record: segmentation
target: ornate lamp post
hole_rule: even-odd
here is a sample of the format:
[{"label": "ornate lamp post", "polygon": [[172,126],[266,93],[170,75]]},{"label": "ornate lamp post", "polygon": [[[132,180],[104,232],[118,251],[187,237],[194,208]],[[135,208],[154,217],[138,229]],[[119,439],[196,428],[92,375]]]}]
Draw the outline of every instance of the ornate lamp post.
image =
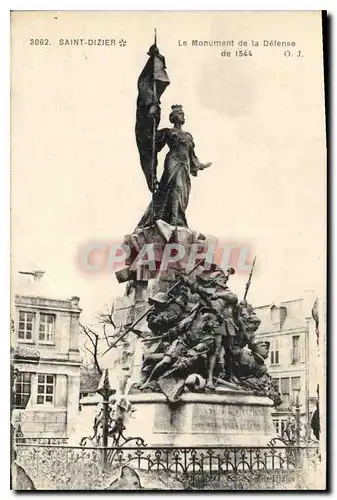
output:
[{"label": "ornate lamp post", "polygon": [[301,437],[301,429],[300,412],[300,408],[299,397],[297,396],[295,408],[296,427],[296,443],[298,447],[300,445]]},{"label": "ornate lamp post", "polygon": [[104,465],[107,461],[107,449],[108,445],[109,429],[110,397],[116,393],[116,390],[111,388],[109,380],[109,376],[108,369],[104,370],[103,382],[102,386],[98,388],[97,393],[101,395],[103,399],[102,403],[103,407],[102,424],[102,442],[104,449],[103,455],[104,459]]},{"label": "ornate lamp post", "polygon": [[[94,432],[92,436],[88,437],[83,437],[80,442],[80,446],[100,446],[102,438],[103,450],[103,459],[104,469],[108,464],[108,456],[111,463],[118,450],[132,441],[136,441],[136,446],[147,446],[141,437],[125,437],[123,433],[126,428],[125,423],[128,415],[134,411],[131,404],[127,401],[126,397],[122,397],[118,402],[114,399],[110,399],[117,391],[111,388],[109,380],[109,374],[108,369],[105,369],[103,374],[102,381],[96,392],[103,398],[102,405],[95,418],[93,428]],[[109,442],[109,436],[112,441],[112,445],[110,449],[108,448]],[[102,429],[102,435],[100,435],[99,429]]]}]

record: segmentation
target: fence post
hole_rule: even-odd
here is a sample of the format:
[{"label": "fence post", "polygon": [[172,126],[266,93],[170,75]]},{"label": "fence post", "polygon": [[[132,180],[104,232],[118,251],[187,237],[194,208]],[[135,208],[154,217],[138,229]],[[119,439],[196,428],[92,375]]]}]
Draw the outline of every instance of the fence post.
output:
[{"label": "fence post", "polygon": [[103,414],[102,429],[103,453],[103,458],[104,468],[106,468],[107,462],[108,449],[109,426],[109,414],[110,410],[109,406],[110,402],[110,397],[116,393],[116,390],[111,388],[109,380],[109,376],[108,369],[105,369],[103,379],[103,383],[101,387],[97,391],[103,398],[102,405],[103,403]]},{"label": "fence post", "polygon": [[300,447],[301,443],[301,425],[300,412],[300,408],[299,397],[297,396],[295,409],[296,427],[296,466],[299,467],[301,466],[301,449]]},{"label": "fence post", "polygon": [[296,404],[295,408],[296,422],[296,443],[298,447],[300,445],[301,437],[300,433],[301,431],[300,412],[300,410],[299,397],[297,396]]}]

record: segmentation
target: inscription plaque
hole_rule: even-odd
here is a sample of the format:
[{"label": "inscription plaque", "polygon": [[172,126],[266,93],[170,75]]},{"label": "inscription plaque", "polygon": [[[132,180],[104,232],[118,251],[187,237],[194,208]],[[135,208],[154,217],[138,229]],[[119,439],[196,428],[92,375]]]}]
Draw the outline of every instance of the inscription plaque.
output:
[{"label": "inscription plaque", "polygon": [[233,431],[253,433],[264,433],[270,431],[272,425],[266,419],[264,408],[258,407],[239,407],[220,405],[215,405],[204,407],[202,405],[193,408],[192,432],[213,433],[218,431],[222,433],[232,433]]}]

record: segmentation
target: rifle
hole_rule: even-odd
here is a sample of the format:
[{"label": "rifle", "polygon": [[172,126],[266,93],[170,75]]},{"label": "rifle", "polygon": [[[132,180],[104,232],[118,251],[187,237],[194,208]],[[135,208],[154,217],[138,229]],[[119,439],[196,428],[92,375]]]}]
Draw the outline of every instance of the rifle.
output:
[{"label": "rifle", "polygon": [[248,280],[245,286],[245,291],[244,295],[243,300],[246,300],[247,295],[251,284],[251,280],[256,260],[256,256],[255,255],[254,259],[249,276]]},{"label": "rifle", "polygon": [[[125,332],[112,344],[111,344],[107,350],[103,352],[102,356],[104,356],[111,348],[116,347],[117,343],[121,340],[129,333],[133,330],[135,334],[134,327],[144,318],[154,309],[154,305],[152,305],[139,317],[133,322],[131,326],[127,328]],[[189,276],[191,274],[204,262],[205,258],[204,258],[193,267],[193,269],[185,276]],[[177,281],[168,291],[167,293],[169,294],[175,289],[182,284],[182,281]],[[175,300],[175,297],[173,297],[167,302],[170,303]]]}]

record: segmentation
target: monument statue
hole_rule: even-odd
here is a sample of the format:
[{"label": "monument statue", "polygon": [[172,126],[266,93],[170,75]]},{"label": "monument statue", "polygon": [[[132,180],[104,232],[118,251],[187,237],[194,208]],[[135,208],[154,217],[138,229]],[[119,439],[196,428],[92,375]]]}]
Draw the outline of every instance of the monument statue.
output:
[{"label": "monument statue", "polygon": [[[185,213],[188,205],[191,186],[190,175],[196,176],[199,171],[209,167],[211,163],[201,164],[195,154],[194,147],[195,147],[192,135],[181,128],[185,122],[185,115],[181,105],[173,105],[172,110],[169,117],[169,121],[173,124],[173,128],[165,128],[157,131],[155,137],[155,153],[161,151],[166,144],[170,149],[166,156],[164,164],[164,171],[159,183],[156,178],[154,180],[155,188],[153,192],[153,199],[139,223],[137,227],[144,227],[149,226],[156,220],[162,220],[173,226],[188,227]],[[150,116],[158,113],[157,106],[150,107]]]},{"label": "monument statue", "polygon": [[[231,416],[231,394],[242,401],[240,412],[260,416],[269,432],[272,433],[271,414],[267,417],[263,408],[281,403],[280,395],[272,383],[265,361],[269,355],[269,343],[255,340],[260,321],[247,299],[255,264],[254,260],[242,300],[231,290],[229,280],[236,274],[233,268],[223,269],[214,262],[206,264],[205,258],[199,260],[190,273],[182,266],[169,271],[165,279],[156,266],[150,273],[132,269],[131,264],[145,245],[172,242],[187,244],[195,242],[204,244],[207,238],[188,227],[186,215],[191,186],[190,176],[210,166],[210,162],[203,165],[196,156],[194,142],[191,134],[183,130],[185,115],[181,105],[173,105],[169,119],[174,127],[158,129],[161,115],[160,99],[169,82],[165,61],[155,43],[148,52],[149,59],[138,80],[138,94],[135,132],[140,161],[152,199],[136,228],[126,239],[132,250],[131,255],[126,263],[129,267],[116,274],[120,282],[128,281],[127,290],[141,291],[143,313],[126,326],[110,349],[131,334],[137,334],[140,347],[138,351],[138,376],[133,374],[128,393],[146,421],[156,417],[146,413],[145,405],[155,401],[153,412],[164,412],[170,429],[161,434],[160,443],[176,442],[175,413],[180,404],[187,413],[189,406],[185,406],[186,397],[193,392],[198,393],[200,407],[195,403],[196,418],[201,410],[211,415],[224,405]],[[169,147],[161,180],[157,180],[158,153],[165,145]],[[139,321],[147,322],[147,333],[136,328]],[[150,441],[154,439],[150,425],[148,433]],[[257,433],[262,424],[260,420],[256,422]],[[217,443],[216,432],[210,442]],[[239,442],[238,436],[232,436],[233,442]],[[258,408],[251,412],[252,403]],[[191,439],[193,434],[186,430]],[[221,429],[224,424],[217,422]]]},{"label": "monument statue", "polygon": [[[188,227],[185,213],[188,205],[191,186],[190,175],[196,176],[199,171],[211,166],[211,163],[201,163],[195,155],[195,147],[192,135],[181,128],[185,122],[185,115],[181,105],[172,105],[169,120],[173,127],[158,130],[161,115],[160,102],[160,97],[170,82],[166,70],[165,58],[160,54],[155,40],[148,53],[149,59],[138,80],[138,91],[136,123],[135,134],[142,168],[146,178],[149,189],[152,194],[152,201],[139,222],[138,227],[148,227],[156,220],[161,220],[173,226]],[[164,171],[159,183],[157,177],[157,155],[167,144],[169,148],[164,164]]]},{"label": "monument statue", "polygon": [[236,272],[230,267],[226,272],[213,265],[209,270],[205,269],[193,279],[183,274],[171,294],[160,292],[148,299],[153,308],[147,315],[147,321],[151,334],[142,341],[151,347],[143,357],[141,373],[142,381],[132,387],[131,392],[143,391],[150,392],[163,392],[171,403],[176,402],[187,387],[191,390],[191,384],[185,385],[185,381],[194,373],[205,379],[204,391],[214,391],[218,385],[223,385],[242,390],[251,390],[256,393],[268,395],[276,404],[280,404],[280,396],[273,386],[264,361],[269,357],[269,342],[255,342],[255,334],[261,322],[246,299],[239,302],[236,294],[231,291],[228,285],[228,278]]}]

